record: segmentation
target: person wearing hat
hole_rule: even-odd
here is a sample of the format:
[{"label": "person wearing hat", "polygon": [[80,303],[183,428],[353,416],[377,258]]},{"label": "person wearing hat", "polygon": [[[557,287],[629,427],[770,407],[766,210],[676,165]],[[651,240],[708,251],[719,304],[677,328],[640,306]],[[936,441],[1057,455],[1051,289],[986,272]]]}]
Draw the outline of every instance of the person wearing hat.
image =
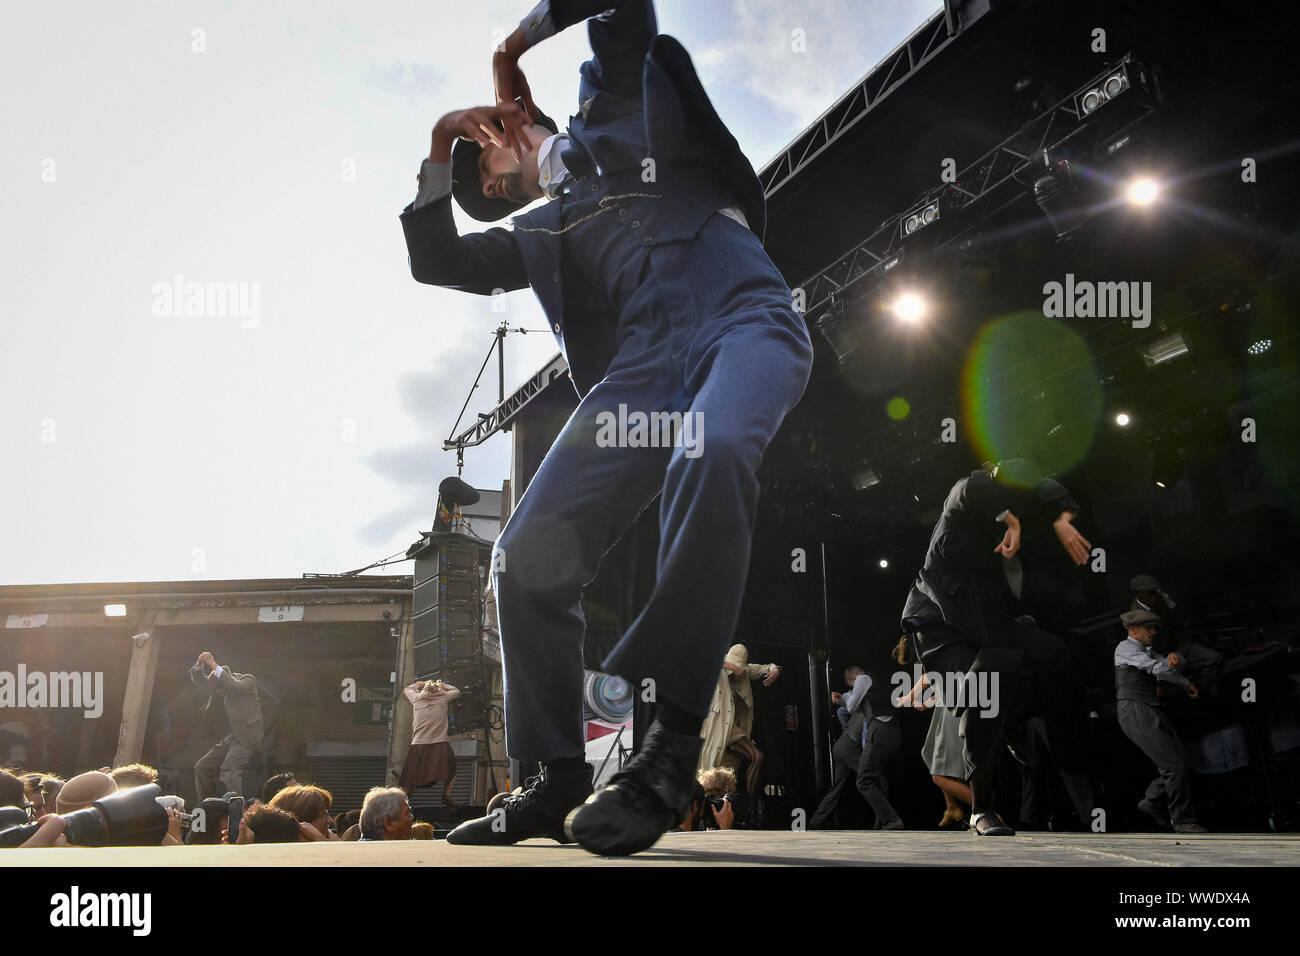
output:
[{"label": "person wearing hat", "polygon": [[[1035,463],[1024,458],[987,464],[956,482],[947,495],[922,564],[902,611],[902,624],[924,669],[993,697],[993,706],[956,701],[945,703],[958,723],[963,746],[962,765],[970,768],[971,832],[981,836],[1015,835],[992,807],[998,752],[1008,733],[1033,716],[1042,716],[1054,762],[1074,780],[1083,779],[1082,735],[1083,699],[1065,644],[1017,613],[1020,550],[1022,523],[1036,518],[1051,526],[1063,550],[1076,566],[1087,562],[1092,544],[1072,525],[1081,508],[1063,484],[1045,476]],[[1084,787],[1071,794],[1083,818],[1090,818],[1092,808],[1077,805],[1089,799]]]},{"label": "person wearing hat", "polygon": [[109,775],[100,771],[88,771],[68,779],[60,790],[56,800],[56,813],[64,814],[85,808],[117,791],[117,786]]},{"label": "person wearing hat", "polygon": [[1160,581],[1150,574],[1138,574],[1129,581],[1130,591],[1134,594],[1129,610],[1147,610],[1159,616],[1162,622],[1152,647],[1158,654],[1165,655],[1176,652],[1186,660],[1185,674],[1192,680],[1211,698],[1217,694],[1219,677],[1223,667],[1223,655],[1219,652],[1189,639],[1184,634],[1188,622],[1174,601],[1161,587]]},{"label": "person wearing hat", "polygon": [[1160,617],[1151,611],[1138,608],[1120,615],[1129,636],[1117,645],[1114,656],[1118,721],[1124,733],[1157,766],[1158,774],[1148,787],[1137,807],[1164,828],[1183,833],[1208,832],[1197,823],[1191,794],[1192,772],[1191,762],[1163,705],[1163,686],[1180,686],[1192,700],[1198,696],[1198,688],[1182,673],[1187,661],[1176,652],[1161,656],[1152,647],[1161,623]]},{"label": "person wearing hat", "polygon": [[[492,57],[496,105],[454,111],[437,120],[415,200],[400,215],[415,280],[485,296],[532,286],[564,356],[579,403],[498,538],[493,574],[504,660],[507,751],[511,757],[542,768],[518,797],[504,801],[504,828],[487,817],[461,824],[448,842],[509,844],[535,836],[575,840],[593,853],[628,854],[648,847],[684,817],[692,796],[704,722],[718,683],[718,668],[739,616],[757,507],[757,470],[767,445],[807,385],[814,350],[788,285],[762,247],[767,211],[757,175],[706,96],[687,53],[674,38],[660,34],[650,0],[542,0]],[[584,620],[580,599],[605,554],[658,495],[661,525],[656,586],[600,669],[653,689],[656,711],[636,757],[587,803],[592,787],[581,718]],[[563,129],[536,110],[519,62],[525,50],[587,18],[592,55],[579,69],[578,109]],[[514,212],[512,226],[461,236],[453,220],[453,201],[472,218],[492,222]]]},{"label": "person wearing hat", "polygon": [[697,764],[697,773],[719,766],[736,767],[741,760],[747,760],[746,791],[753,794],[764,756],[751,738],[753,726],[753,703],[752,680],[761,680],[764,686],[770,686],[781,674],[776,664],[749,664],[747,646],[735,643],[727,652],[706,720],[700,733],[703,742]]}]

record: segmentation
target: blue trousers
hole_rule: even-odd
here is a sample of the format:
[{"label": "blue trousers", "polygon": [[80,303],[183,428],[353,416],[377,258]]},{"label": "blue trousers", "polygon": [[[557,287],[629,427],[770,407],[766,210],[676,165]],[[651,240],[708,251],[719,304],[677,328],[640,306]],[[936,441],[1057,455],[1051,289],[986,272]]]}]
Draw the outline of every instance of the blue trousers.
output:
[{"label": "blue trousers", "polygon": [[[737,620],[748,569],[759,487],[756,475],[765,450],[784,418],[804,393],[814,354],[806,323],[792,307],[790,290],[752,232],[724,215],[713,215],[693,239],[646,248],[637,285],[620,310],[617,353],[604,378],[584,397],[549,451],[496,542],[493,573],[502,643],[507,750],[517,760],[550,760],[584,753],[582,688],[584,623],[580,590],[596,577],[601,559],[660,493],[657,581],[645,607],[601,666],[629,680],[638,694],[697,713],[706,714]],[[636,425],[634,413],[679,412],[687,422],[671,442],[617,424]]]}]

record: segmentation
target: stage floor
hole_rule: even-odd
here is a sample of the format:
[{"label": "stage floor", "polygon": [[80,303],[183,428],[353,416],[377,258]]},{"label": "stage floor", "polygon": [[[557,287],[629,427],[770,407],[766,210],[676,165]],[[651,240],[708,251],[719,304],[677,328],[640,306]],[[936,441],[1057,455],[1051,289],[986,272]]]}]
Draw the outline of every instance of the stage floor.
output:
[{"label": "stage floor", "polygon": [[763,831],[668,833],[649,851],[627,858],[598,858],[575,846],[562,846],[548,840],[534,840],[512,847],[496,848],[451,846],[442,841],[406,841],[398,843],[322,843],[251,846],[12,850],[0,851],[0,867],[189,866],[661,866],[860,866],[864,865],[979,866],[1300,866],[1300,835],[1244,834],[1173,835],[1169,834],[1080,834],[1025,833],[1012,838],[979,838],[970,833],[838,831],[805,832]]}]

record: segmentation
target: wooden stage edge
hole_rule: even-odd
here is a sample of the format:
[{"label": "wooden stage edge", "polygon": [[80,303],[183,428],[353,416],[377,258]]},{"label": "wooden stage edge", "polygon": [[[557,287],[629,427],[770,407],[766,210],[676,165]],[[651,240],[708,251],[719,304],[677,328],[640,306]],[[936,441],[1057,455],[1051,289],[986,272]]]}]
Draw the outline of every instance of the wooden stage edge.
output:
[{"label": "wooden stage edge", "polygon": [[1008,838],[981,838],[967,832],[777,831],[719,831],[702,833],[668,833],[652,849],[631,857],[615,858],[597,857],[573,845],[562,846],[549,840],[531,840],[513,847],[462,847],[435,841],[321,843],[231,847],[64,848],[31,850],[0,850],[0,867],[76,867],[369,866],[498,867],[541,866],[1010,866],[1014,867],[1107,866],[1300,866],[1300,834],[1142,834],[1026,833]]}]

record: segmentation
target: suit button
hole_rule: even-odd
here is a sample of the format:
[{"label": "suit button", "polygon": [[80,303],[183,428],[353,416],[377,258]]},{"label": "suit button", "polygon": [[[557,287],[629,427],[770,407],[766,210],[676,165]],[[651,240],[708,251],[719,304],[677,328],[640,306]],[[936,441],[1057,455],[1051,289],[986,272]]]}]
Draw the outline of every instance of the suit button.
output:
[{"label": "suit button", "polygon": [[578,177],[578,182],[580,183],[585,182],[586,178],[585,174]]},{"label": "suit button", "polygon": [[620,217],[623,217],[627,215],[627,210],[620,207],[619,212]]},{"label": "suit button", "polygon": [[590,187],[590,189],[593,193],[599,189],[599,183],[594,183]]},{"label": "suit button", "polygon": [[633,220],[631,223],[631,227],[634,229],[639,228],[640,224],[640,220]]},{"label": "suit button", "polygon": [[648,245],[652,242],[653,237],[649,235],[645,235],[643,239],[643,244]]},{"label": "suit button", "polygon": [[555,333],[558,334],[560,333],[560,326],[558,323],[554,323],[553,328]]}]

